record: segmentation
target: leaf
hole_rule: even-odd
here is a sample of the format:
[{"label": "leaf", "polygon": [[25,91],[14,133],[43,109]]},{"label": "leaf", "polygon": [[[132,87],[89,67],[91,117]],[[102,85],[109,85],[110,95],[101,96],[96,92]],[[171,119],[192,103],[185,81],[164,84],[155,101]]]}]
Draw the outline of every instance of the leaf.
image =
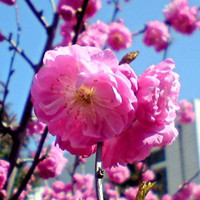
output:
[{"label": "leaf", "polygon": [[156,183],[157,182],[151,182],[145,183],[147,182],[143,182],[139,185],[139,189],[136,197],[136,200],[144,200],[145,198],[145,197],[149,191],[153,188]]},{"label": "leaf", "polygon": [[135,60],[139,53],[139,51],[133,51],[129,53],[128,53],[123,57],[119,63],[120,65],[123,64],[127,63],[128,64],[132,62],[134,60]]}]

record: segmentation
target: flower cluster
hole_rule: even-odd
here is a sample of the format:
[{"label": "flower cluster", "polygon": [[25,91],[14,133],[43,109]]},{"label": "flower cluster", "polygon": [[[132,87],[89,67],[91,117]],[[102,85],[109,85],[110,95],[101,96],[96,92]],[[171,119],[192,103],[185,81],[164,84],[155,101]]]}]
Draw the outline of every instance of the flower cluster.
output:
[{"label": "flower cluster", "polygon": [[151,21],[146,24],[146,27],[143,39],[144,43],[148,46],[154,46],[157,52],[162,51],[160,50],[166,49],[169,44],[169,38],[170,36],[167,25],[165,23],[155,20],[157,21]]},{"label": "flower cluster", "polygon": [[45,128],[45,124],[41,122],[37,121],[30,121],[27,127],[26,132],[27,135],[33,135],[34,133],[38,134],[42,134],[43,133]]},{"label": "flower cluster", "polygon": [[92,200],[96,200],[96,196],[94,190],[93,179],[94,179],[93,175],[89,174],[83,175],[79,174],[75,174],[74,177],[74,183],[70,182],[67,184],[66,184],[61,181],[57,181],[53,182],[51,188],[49,187],[45,187],[43,194],[43,199],[48,200],[54,199],[61,200],[65,199],[70,200],[85,199]]},{"label": "flower cluster", "polygon": [[102,157],[105,168],[120,164],[125,164],[140,161],[150,154],[152,146],[162,146],[170,144],[178,134],[174,125],[174,121],[178,107],[177,102],[180,85],[177,74],[171,70],[176,66],[170,58],[156,65],[152,65],[138,78],[128,64],[118,65],[119,62],[111,50],[103,50],[93,47],[82,47],[77,45],[62,47],[49,51],[45,54],[44,63],[46,67],[42,68],[35,77],[31,91],[35,112],[39,120],[47,124],[50,132],[57,137],[57,142],[62,149],[66,149],[73,154],[85,156],[89,156],[96,151],[96,145],[99,141],[104,143]]},{"label": "flower cluster", "polygon": [[179,103],[180,108],[177,112],[177,119],[179,123],[185,124],[193,122],[195,118],[195,114],[193,108],[193,104],[189,102],[186,100],[183,100],[179,101]]},{"label": "flower cluster", "polygon": [[47,158],[46,158],[38,164],[37,169],[38,167],[38,173],[41,178],[46,179],[50,178],[55,177],[61,174],[63,169],[65,166],[68,160],[65,158],[64,157],[64,152],[57,146],[55,146],[54,144],[52,145]]},{"label": "flower cluster", "polygon": [[[75,1],[67,0],[59,0],[58,5],[58,12],[64,21],[64,23],[61,27],[61,34],[63,38],[62,45],[67,45],[71,44],[73,38],[75,34],[75,27],[77,23],[77,13],[80,12],[84,1],[82,0],[73,0]],[[93,17],[94,17],[97,11],[101,9],[102,3],[101,5],[101,0],[89,0],[85,13],[84,18],[85,24],[87,20],[87,19]]]},{"label": "flower cluster", "polygon": [[125,166],[118,165],[120,166],[109,168],[107,168],[106,171],[107,174],[109,179],[110,180],[116,183],[122,183],[128,179],[130,175],[130,173],[129,169]]},{"label": "flower cluster", "polygon": [[2,199],[6,197],[6,191],[4,190],[3,189],[5,183],[6,183],[8,171],[10,166],[9,162],[8,162],[4,160],[0,160],[0,197],[2,197]]},{"label": "flower cluster", "polygon": [[2,2],[8,5],[12,5],[15,4],[16,0],[0,0],[0,2]]},{"label": "flower cluster", "polygon": [[199,28],[200,23],[200,19],[198,16],[198,7],[190,7],[189,4],[187,0],[174,0],[166,7],[168,8],[164,9],[164,16],[165,16],[168,23],[176,30],[184,34],[191,34],[198,28]]}]

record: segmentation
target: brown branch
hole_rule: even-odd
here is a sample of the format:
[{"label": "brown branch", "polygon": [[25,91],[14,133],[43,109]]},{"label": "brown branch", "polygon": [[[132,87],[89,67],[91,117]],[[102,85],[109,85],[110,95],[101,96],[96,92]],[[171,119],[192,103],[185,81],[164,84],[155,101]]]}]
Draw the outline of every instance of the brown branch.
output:
[{"label": "brown branch", "polygon": [[33,13],[39,21],[43,27],[47,30],[48,26],[49,26],[48,23],[44,17],[43,15],[42,17],[42,12],[38,12],[36,8],[34,6],[30,0],[25,0],[25,1]]},{"label": "brown branch", "polygon": [[[10,166],[8,174],[8,178],[7,180],[8,182],[16,163],[25,135],[25,130],[29,121],[30,120],[33,106],[31,100],[31,95],[30,91],[29,93],[24,110],[20,124],[19,128],[16,130],[16,134],[14,134],[13,139],[13,144],[11,150],[11,152],[9,158]],[[35,66],[35,74],[43,65],[43,57],[46,51],[52,48],[53,43],[53,39],[55,38],[56,27],[57,29],[59,17],[57,13],[56,14],[55,12],[54,17],[52,24],[48,29],[48,35],[47,39],[46,44],[39,62],[38,65]],[[5,184],[5,189],[7,186],[7,184]]]},{"label": "brown branch", "polygon": [[38,149],[35,156],[34,160],[27,174],[23,180],[19,188],[18,189],[18,190],[13,196],[11,199],[12,200],[17,200],[21,193],[25,188],[35,169],[38,163],[44,159],[44,157],[40,159],[40,154],[42,150],[44,143],[48,133],[48,128],[46,127],[44,132],[41,137],[40,143],[39,144]]},{"label": "brown branch", "polygon": [[116,19],[116,17],[119,11],[120,11],[120,7],[119,0],[113,0],[114,5],[115,3],[114,9],[113,16],[112,14],[111,22],[114,22]]},{"label": "brown branch", "polygon": [[90,0],[84,0],[83,5],[82,3],[82,8],[80,14],[78,18],[77,24],[75,28],[75,35],[72,41],[72,44],[76,44],[80,30],[80,29],[83,19],[87,6],[87,5],[89,1]]},{"label": "brown branch", "polygon": [[32,62],[30,58],[25,54],[23,50],[19,48],[17,44],[9,37],[5,37],[5,40],[12,46],[10,48],[12,49],[20,55],[21,55],[24,60],[31,66],[34,71],[35,71],[35,67],[34,69],[35,66]]},{"label": "brown branch", "polygon": [[[4,90],[3,101],[2,99],[2,104],[0,112],[0,121],[4,120],[3,119],[3,115],[5,106],[6,99],[8,95],[9,91],[8,89],[12,75],[13,75],[14,71],[13,66],[14,68],[14,63],[16,56],[16,49],[13,53],[12,57],[11,58],[9,69],[9,71],[7,79]],[[20,20],[19,15],[18,5],[16,2],[15,7],[16,16],[17,32],[17,38],[16,47],[18,46],[20,42],[21,28]]]},{"label": "brown branch", "polygon": [[75,158],[72,171],[70,174],[71,178],[72,186],[72,194],[74,194],[74,189],[75,185],[74,187],[75,184],[74,175],[76,171],[76,170],[80,163],[79,160],[79,156],[75,156]]}]

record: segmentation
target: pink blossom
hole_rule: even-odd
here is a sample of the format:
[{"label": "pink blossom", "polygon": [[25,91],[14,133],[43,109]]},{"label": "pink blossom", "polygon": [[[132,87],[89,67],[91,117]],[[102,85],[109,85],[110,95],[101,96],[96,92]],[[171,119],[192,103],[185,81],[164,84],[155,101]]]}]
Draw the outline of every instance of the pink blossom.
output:
[{"label": "pink blossom", "polygon": [[179,133],[175,127],[174,122],[176,115],[176,110],[179,108],[177,104],[180,86],[178,74],[172,71],[175,66],[173,61],[170,58],[156,65],[150,66],[140,77],[138,81],[139,85],[136,95],[138,99],[138,105],[136,111],[136,118],[128,129],[123,131],[120,135],[118,135],[114,138],[106,140],[103,147],[102,157],[103,163],[105,168],[117,165],[117,163],[124,165],[128,163],[138,162],[145,159],[150,153],[152,148],[156,146],[160,147],[171,144],[175,139]]},{"label": "pink blossom", "polygon": [[168,31],[168,28],[165,23],[158,21],[152,21],[148,23],[147,22],[146,28],[143,39],[144,43],[148,46],[154,46],[157,52],[161,51],[162,50],[166,49],[169,43],[169,39],[170,35]]},{"label": "pink blossom", "polygon": [[73,9],[77,11],[78,9],[82,7],[83,0],[72,0],[74,1],[70,0],[59,0],[58,5],[58,13],[62,7],[65,6],[69,6],[73,8]]},{"label": "pink blossom", "polygon": [[194,188],[195,188],[195,183],[189,183],[187,184],[181,189],[173,196],[173,200],[179,200],[188,199],[192,196]]},{"label": "pink blossom", "polygon": [[186,0],[173,0],[164,10],[164,14],[169,24],[178,31],[184,34],[192,34],[199,26],[200,20],[198,17],[198,7],[190,7],[188,1]]},{"label": "pink blossom", "polygon": [[150,190],[147,194],[145,198],[145,200],[159,200],[157,196],[158,195],[156,195]]},{"label": "pink blossom", "polygon": [[62,5],[58,7],[58,12],[62,17],[64,20],[73,25],[75,25],[77,22],[76,11],[73,7],[66,5]]},{"label": "pink blossom", "polygon": [[193,196],[195,200],[200,200],[200,185],[195,185],[193,189]]},{"label": "pink blossom", "polygon": [[83,188],[92,189],[93,187],[94,176],[91,174],[83,175],[79,174],[75,174],[73,177],[74,182],[75,180],[76,185],[76,189],[82,190]]},{"label": "pink blossom", "polygon": [[12,5],[15,4],[16,0],[0,0],[0,2],[2,2],[8,5]]},{"label": "pink blossom", "polygon": [[129,48],[132,44],[132,35],[130,31],[123,23],[113,22],[109,25],[110,32],[109,30],[108,41],[108,43],[107,41],[108,46],[112,48],[114,50],[118,51],[120,50]]},{"label": "pink blossom", "polygon": [[108,25],[103,22],[98,20],[97,23],[93,24],[81,34],[79,35],[77,43],[78,44],[82,46],[92,46],[96,47],[103,48],[106,42],[108,37],[109,29]]},{"label": "pink blossom", "polygon": [[86,158],[82,157],[84,156],[79,156],[79,163],[85,164],[87,162]]},{"label": "pink blossom", "polygon": [[177,112],[177,120],[181,123],[185,124],[193,122],[195,119],[195,114],[193,108],[193,104],[189,102],[186,100],[183,100],[179,101],[179,103],[180,108]]},{"label": "pink blossom", "polygon": [[120,183],[118,184],[122,183],[127,180],[130,176],[130,172],[127,166],[118,165],[118,166],[110,168],[111,169],[107,168],[106,171],[106,172],[108,176],[109,180],[110,180],[116,183]]},{"label": "pink blossom", "polygon": [[146,164],[142,162],[138,162],[136,165],[137,170],[141,171],[145,170],[147,166],[146,165]]},{"label": "pink blossom", "polygon": [[34,133],[41,134],[43,133],[45,128],[45,124],[41,122],[37,121],[30,121],[26,130],[26,133],[29,135],[33,135]]},{"label": "pink blossom", "polygon": [[170,124],[170,123],[174,122],[176,116],[176,112],[179,108],[177,102],[179,94],[180,86],[179,80],[179,75],[172,71],[175,67],[175,62],[171,59],[167,59],[160,63],[155,66],[155,65],[150,66],[140,77],[138,81],[139,88],[137,93],[138,103],[138,108],[136,114],[136,118],[140,121],[147,124],[152,123],[156,125]]},{"label": "pink blossom", "polygon": [[65,166],[67,162],[67,160],[68,159],[64,158],[64,152],[57,146],[55,146],[54,143],[51,147],[48,157],[42,161],[38,164],[38,168],[39,176],[42,178],[46,179],[50,178],[55,177],[61,174],[63,169]]},{"label": "pink blossom", "polygon": [[162,198],[162,200],[172,200],[172,198],[169,194],[165,194]]},{"label": "pink blossom", "polygon": [[66,185],[62,182],[64,181],[58,181],[60,180],[53,182],[52,185],[52,189],[57,193],[64,191],[65,191]]},{"label": "pink blossom", "polygon": [[5,183],[7,179],[7,174],[10,166],[9,162],[8,162],[4,160],[0,160],[0,190],[3,188]]},{"label": "pink blossom", "polygon": [[146,182],[147,182],[151,181],[155,179],[155,175],[153,171],[151,170],[147,170],[143,172],[142,175],[142,180]]},{"label": "pink blossom", "polygon": [[85,15],[86,19],[87,18],[95,17],[93,16],[101,9],[102,5],[101,0],[89,0],[86,10]]},{"label": "pink blossom", "polygon": [[[59,0],[58,5],[58,12],[65,20],[69,18],[67,17],[66,19],[65,16],[69,14],[67,13],[66,12],[65,8],[70,7],[76,12],[78,11],[78,9],[82,8],[83,0]],[[98,10],[99,11],[102,6],[101,1],[102,0],[89,0],[88,4],[86,8],[85,14],[85,18],[87,18],[94,17],[94,16]]]},{"label": "pink blossom", "polygon": [[[84,150],[84,156],[95,148],[91,146],[98,142],[102,142],[119,134],[131,124],[135,114],[135,109],[137,101],[133,90],[134,86],[136,77],[130,66],[126,65],[118,66],[119,62],[114,55],[111,50],[102,50],[92,47],[82,47],[78,45],[74,45],[66,47],[61,47],[46,53],[44,59],[45,66],[36,74],[31,91],[35,112],[39,120],[47,124],[50,133],[57,136],[57,141],[61,146],[61,148],[66,149],[75,154],[82,155],[81,150]],[[131,73],[127,74],[120,68],[124,68]]]},{"label": "pink blossom", "polygon": [[71,45],[73,37],[74,37],[75,33],[73,29],[73,24],[66,23],[62,25],[61,24],[60,33],[61,31],[62,41],[60,45],[62,46],[66,46]]},{"label": "pink blossom", "polygon": [[137,188],[135,187],[130,187],[126,189],[124,193],[125,197],[129,200],[135,200],[136,197],[138,192],[138,186]]},{"label": "pink blossom", "polygon": [[104,186],[105,192],[107,196],[108,194],[109,198],[110,199],[118,199],[119,195],[119,193],[117,189],[117,187],[110,183],[105,183]]},{"label": "pink blossom", "polygon": [[2,33],[1,32],[0,30],[0,41],[1,43],[4,39],[4,37]]},{"label": "pink blossom", "polygon": [[7,195],[6,190],[0,190],[0,199],[6,199]]},{"label": "pink blossom", "polygon": [[46,186],[44,189],[42,196],[42,198],[43,200],[47,200],[51,199],[51,198],[53,191],[50,187]]}]

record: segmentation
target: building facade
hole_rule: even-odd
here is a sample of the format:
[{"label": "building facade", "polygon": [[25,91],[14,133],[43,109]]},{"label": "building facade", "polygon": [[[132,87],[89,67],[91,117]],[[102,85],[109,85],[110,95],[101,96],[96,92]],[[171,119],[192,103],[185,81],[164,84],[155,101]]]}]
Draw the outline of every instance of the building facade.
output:
[{"label": "building facade", "polygon": [[200,175],[199,171],[200,167],[200,100],[196,99],[193,102],[194,106],[195,116],[195,122],[184,125],[182,124],[176,124],[179,131],[179,135],[177,139],[169,146],[165,148],[159,149],[161,148],[155,148],[152,152],[151,156],[147,160],[148,165],[150,165],[153,170],[157,173],[157,181],[161,186],[160,190],[160,194],[167,193],[173,195],[178,189],[181,184],[186,181],[192,178],[192,182],[200,183]]}]

